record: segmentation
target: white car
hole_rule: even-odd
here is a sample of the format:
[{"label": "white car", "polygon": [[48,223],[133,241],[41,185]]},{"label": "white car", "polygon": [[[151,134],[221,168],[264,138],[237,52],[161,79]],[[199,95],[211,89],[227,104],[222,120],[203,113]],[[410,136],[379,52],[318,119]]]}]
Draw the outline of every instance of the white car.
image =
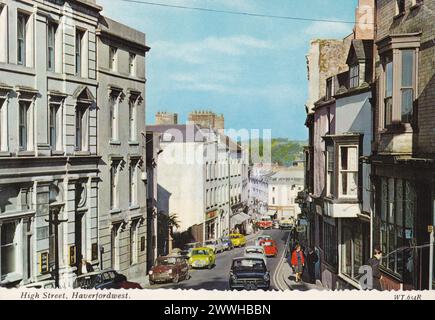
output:
[{"label": "white car", "polygon": [[221,240],[217,239],[219,240],[212,239],[214,240],[208,240],[204,242],[204,247],[207,247],[213,250],[215,254],[216,253],[219,253],[224,251],[224,246],[221,241]]},{"label": "white car", "polygon": [[272,240],[272,236],[268,235],[259,235],[255,240],[255,246],[259,246],[260,241],[263,240]]},{"label": "white car", "polygon": [[244,251],[244,257],[253,258],[259,258],[263,259],[265,264],[267,265],[267,258],[265,254],[264,248],[261,246],[247,246]]}]

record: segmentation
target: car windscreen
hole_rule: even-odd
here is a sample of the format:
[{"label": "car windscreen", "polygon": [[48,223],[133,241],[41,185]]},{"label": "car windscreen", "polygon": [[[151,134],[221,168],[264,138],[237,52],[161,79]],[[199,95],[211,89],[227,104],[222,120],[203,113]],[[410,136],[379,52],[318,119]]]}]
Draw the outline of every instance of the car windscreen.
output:
[{"label": "car windscreen", "polygon": [[167,257],[169,258],[158,259],[156,262],[156,266],[160,266],[175,265],[176,263],[176,258],[174,257]]},{"label": "car windscreen", "polygon": [[265,246],[274,246],[274,243],[270,241],[267,241],[262,244]]},{"label": "car windscreen", "polygon": [[210,253],[206,250],[193,250],[192,253],[192,255],[207,255]]},{"label": "car windscreen", "polygon": [[266,267],[263,260],[255,259],[240,259],[233,261],[233,263],[232,270],[236,272],[239,271],[243,271],[264,272],[266,271]]},{"label": "car windscreen", "polygon": [[231,235],[230,238],[233,239],[237,239],[241,237],[238,235]]},{"label": "car windscreen", "polygon": [[249,248],[244,251],[248,254],[262,254],[264,253],[263,250],[262,250],[258,248]]}]

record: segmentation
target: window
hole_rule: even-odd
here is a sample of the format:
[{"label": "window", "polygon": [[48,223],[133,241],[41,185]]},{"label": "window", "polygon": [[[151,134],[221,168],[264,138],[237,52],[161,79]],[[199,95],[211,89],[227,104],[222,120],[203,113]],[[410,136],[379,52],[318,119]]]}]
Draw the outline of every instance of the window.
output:
[{"label": "window", "polygon": [[359,221],[355,222],[354,220],[342,220],[342,235],[341,258],[341,273],[347,275],[347,276],[356,280],[359,276],[359,268],[367,262],[370,257],[370,252],[369,247],[370,243],[369,234],[370,236],[369,225]]},{"label": "window", "polygon": [[49,23],[47,27],[47,70],[51,71],[55,71],[55,63],[56,43],[56,37],[57,25],[53,23]]},{"label": "window", "polygon": [[136,74],[136,54],[132,53],[130,53],[129,56],[129,74],[133,76],[137,75]]},{"label": "window", "polygon": [[333,80],[334,79],[330,78],[328,80],[327,78],[326,85],[326,100],[330,100],[332,98],[333,94]]},{"label": "window", "polygon": [[137,204],[137,161],[132,161],[129,168],[129,202],[130,206]]},{"label": "window", "polygon": [[272,200],[272,204],[275,204],[275,197],[273,197]]},{"label": "window", "polygon": [[337,236],[337,229],[335,225],[332,225],[324,221],[323,224],[323,232],[324,258],[327,263],[334,267],[338,266],[337,265],[338,249]]},{"label": "window", "polygon": [[117,67],[117,48],[113,47],[109,47],[109,69],[112,71],[116,71]]},{"label": "window", "polygon": [[120,224],[114,224],[113,226],[112,224],[111,237],[111,266],[114,270],[119,269],[119,240]]},{"label": "window", "polygon": [[57,115],[59,107],[58,106],[54,104],[50,104],[49,107],[49,143],[52,150],[56,150],[57,144]]},{"label": "window", "polygon": [[396,0],[396,15],[399,15],[404,13],[405,11],[405,0]]},{"label": "window", "polygon": [[83,44],[84,32],[78,29],[76,29],[75,42],[75,72],[77,76],[81,76],[82,74],[82,66],[83,48]]},{"label": "window", "polygon": [[5,99],[0,98],[0,151],[8,150],[7,149],[7,144],[8,146],[7,139],[7,126],[6,109],[7,107],[5,103]]},{"label": "window", "polygon": [[28,136],[29,132],[28,127],[28,122],[29,104],[28,102],[20,101],[19,104],[19,146],[20,150],[27,150],[28,146]]},{"label": "window", "polygon": [[109,114],[110,120],[109,118],[110,130],[110,134],[111,140],[117,140],[118,138],[118,107],[119,109],[118,103],[118,99],[117,95],[113,94],[111,94],[109,98]]},{"label": "window", "polygon": [[412,120],[413,107],[414,93],[414,56],[414,50],[402,50],[402,68],[401,91],[401,119],[402,123],[410,123]]},{"label": "window", "polygon": [[333,196],[334,192],[335,184],[334,167],[335,161],[335,157],[334,146],[327,146],[327,160],[326,158],[327,164],[327,196]]},{"label": "window", "polygon": [[139,223],[138,220],[136,220],[131,222],[130,233],[130,265],[135,265],[138,261],[138,242],[139,244],[138,237],[138,227]]},{"label": "window", "polygon": [[0,3],[0,62],[6,62],[8,46],[7,29],[7,11],[2,3]]},{"label": "window", "polygon": [[76,107],[75,124],[76,128],[75,136],[76,140],[75,143],[75,147],[76,151],[83,151],[86,146],[86,135],[87,123],[86,118],[87,120],[86,113],[87,109],[85,106],[79,105]]},{"label": "window", "polygon": [[393,63],[391,59],[387,59],[384,67],[385,77],[385,87],[384,110],[384,125],[387,126],[391,124],[392,122],[393,96]]},{"label": "window", "polygon": [[24,14],[20,13],[18,13],[17,18],[17,63],[20,65],[26,65],[26,48],[27,26],[28,16]]},{"label": "window", "polygon": [[359,64],[352,66],[351,65],[349,73],[350,79],[350,88],[355,88],[359,86]]},{"label": "window", "polygon": [[0,243],[1,259],[0,280],[4,280],[7,275],[16,271],[17,244],[16,237],[16,222],[8,222],[0,225]]},{"label": "window", "polygon": [[[382,265],[390,271],[401,277],[408,277],[413,274],[416,256],[414,250],[416,243],[415,225],[414,227],[416,204],[416,193],[414,184],[406,180],[390,178],[382,178],[380,188],[380,231],[380,237],[383,254]],[[398,250],[398,248],[407,248],[404,250]]]},{"label": "window", "polygon": [[137,140],[136,125],[136,104],[134,100],[135,99],[130,99],[129,104],[129,137],[130,141],[135,141]]},{"label": "window", "polygon": [[111,166],[110,171],[110,208],[113,209],[118,208],[118,187],[117,189],[118,181],[118,168],[119,162],[115,161],[114,161]]},{"label": "window", "polygon": [[340,196],[351,197],[357,197],[358,193],[358,147],[354,146],[340,146],[340,175],[339,179],[340,187]]}]

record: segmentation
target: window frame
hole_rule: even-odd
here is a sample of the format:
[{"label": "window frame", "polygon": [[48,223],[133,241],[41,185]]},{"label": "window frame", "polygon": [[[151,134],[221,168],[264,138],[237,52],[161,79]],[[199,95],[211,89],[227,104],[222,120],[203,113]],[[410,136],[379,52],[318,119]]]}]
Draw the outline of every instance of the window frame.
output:
[{"label": "window frame", "polygon": [[[359,190],[359,144],[345,144],[339,144],[338,147],[338,197],[340,198],[353,199],[358,198]],[[356,182],[356,190],[355,194],[343,194],[342,184],[343,182],[342,177],[344,172],[347,176],[347,180],[350,179],[348,174],[352,174],[352,173],[356,174],[357,181]],[[343,169],[342,160],[343,160],[342,155],[342,148],[352,149],[356,149],[355,168],[353,169],[349,169],[350,165],[349,156],[348,152],[347,157],[348,169]],[[347,183],[348,188],[349,190],[349,183]]]},{"label": "window frame", "polygon": [[[26,66],[27,62],[26,56],[27,54],[27,31],[28,23],[30,16],[24,12],[18,11],[17,14],[17,39],[16,37],[17,43],[17,64],[19,65]],[[22,26],[20,29],[20,22],[24,24]],[[20,30],[22,33],[22,35],[20,35]],[[21,55],[21,59],[20,61],[20,57]]]},{"label": "window frame", "polygon": [[86,31],[76,27],[75,32],[75,75],[79,77],[82,77],[83,71],[83,53],[84,55],[83,48],[83,43],[85,36]]},{"label": "window frame", "polygon": [[119,209],[119,171],[120,161],[118,160],[112,160],[112,162],[110,166],[110,171],[109,175],[110,175],[109,179],[110,183],[110,199],[109,197],[110,210],[115,210]]},{"label": "window frame", "polygon": [[349,88],[355,88],[359,87],[360,83],[360,66],[357,62],[357,64],[351,65],[349,69]]},{"label": "window frame", "polygon": [[109,70],[115,72],[117,71],[118,63],[118,48],[113,46],[109,46]]},{"label": "window frame", "polygon": [[[19,143],[19,149],[20,151],[24,151],[28,150],[29,144],[29,119],[30,121],[29,116],[31,104],[30,102],[22,100],[20,100],[19,103],[18,121]],[[23,111],[24,107],[25,109],[23,113]]]},{"label": "window frame", "polygon": [[129,52],[129,74],[132,76],[136,76],[136,66],[137,54],[133,53],[134,52]]},{"label": "window frame", "polygon": [[[58,27],[58,24],[55,23],[51,21],[50,20],[47,24],[47,71],[51,71],[54,72],[56,71],[56,46],[57,48],[56,41]],[[51,40],[52,38],[52,43],[50,43],[50,34],[52,35]]]}]

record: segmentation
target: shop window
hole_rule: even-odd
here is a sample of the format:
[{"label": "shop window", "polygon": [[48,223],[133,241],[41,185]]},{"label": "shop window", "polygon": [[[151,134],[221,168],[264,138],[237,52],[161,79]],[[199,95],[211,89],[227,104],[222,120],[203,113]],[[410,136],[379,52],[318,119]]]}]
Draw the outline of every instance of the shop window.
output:
[{"label": "shop window", "polygon": [[324,221],[323,226],[323,245],[325,261],[332,266],[335,267],[337,266],[338,249],[337,236],[337,230],[336,226],[330,224]]}]

